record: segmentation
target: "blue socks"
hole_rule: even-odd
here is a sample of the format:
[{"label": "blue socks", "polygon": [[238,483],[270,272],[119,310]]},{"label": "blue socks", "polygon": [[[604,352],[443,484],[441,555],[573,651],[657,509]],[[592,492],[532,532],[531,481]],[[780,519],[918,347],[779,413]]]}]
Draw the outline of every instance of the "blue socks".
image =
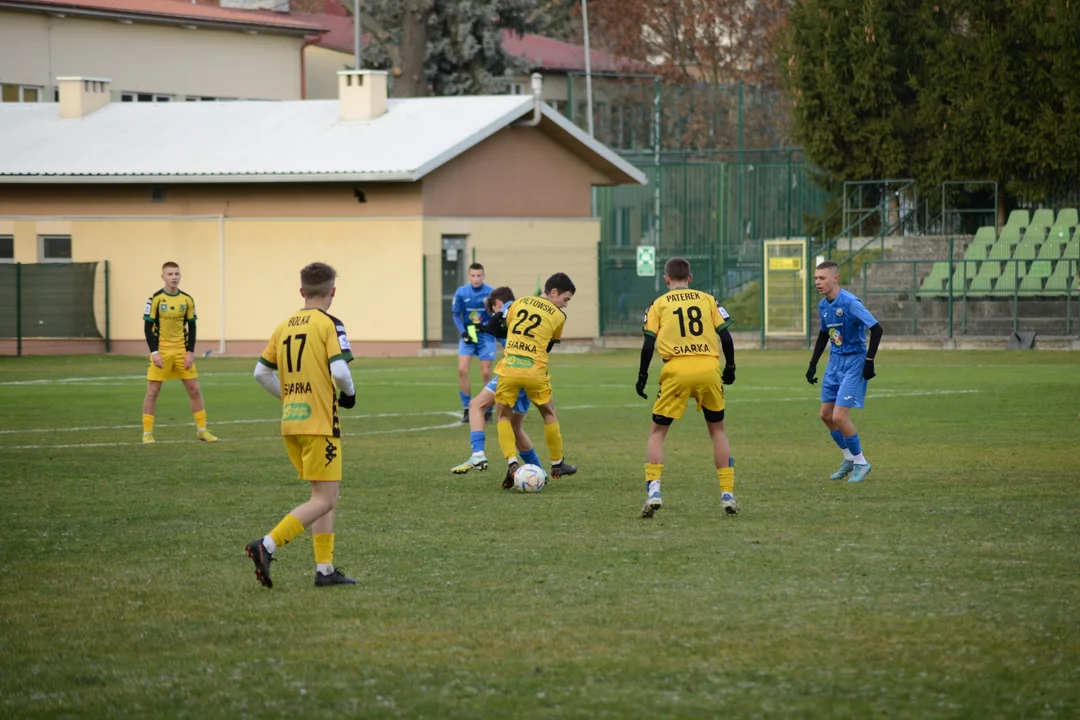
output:
[{"label": "blue socks", "polygon": [[485,447],[485,441],[486,435],[484,431],[470,431],[470,441],[473,453],[479,453],[484,451]]},{"label": "blue socks", "polygon": [[529,449],[529,450],[521,452],[520,456],[524,463],[525,464],[531,464],[542,468],[539,457],[534,448]]},{"label": "blue socks", "polygon": [[466,393],[459,391],[459,396],[462,403],[463,409],[468,409],[471,398],[471,394]]},{"label": "blue socks", "polygon": [[[859,438],[857,432],[854,436],[843,438],[847,449],[853,456],[857,456],[861,455],[861,447]],[[833,431],[833,433],[838,433],[841,431]]]},{"label": "blue socks", "polygon": [[[830,431],[831,437],[840,449],[850,449],[849,442],[844,437],[840,429]],[[854,437],[855,442],[858,443],[858,438],[856,434]],[[853,454],[857,454],[858,453],[852,450]]]}]

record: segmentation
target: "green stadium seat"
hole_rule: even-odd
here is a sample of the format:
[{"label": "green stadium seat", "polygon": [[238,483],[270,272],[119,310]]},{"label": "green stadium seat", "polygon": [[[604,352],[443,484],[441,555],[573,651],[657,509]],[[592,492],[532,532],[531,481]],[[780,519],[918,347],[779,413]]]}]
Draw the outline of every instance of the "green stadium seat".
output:
[{"label": "green stadium seat", "polygon": [[946,261],[939,261],[934,263],[929,274],[922,281],[919,292],[920,295],[937,296],[947,295],[947,288],[946,283],[949,276],[949,263]]},{"label": "green stadium seat", "polygon": [[1036,260],[1038,261],[1032,262],[1025,277],[1031,277],[1046,278],[1052,276],[1053,263],[1045,260]]},{"label": "green stadium seat", "polygon": [[969,245],[964,254],[964,259],[979,262],[987,259],[987,252],[992,245],[986,245],[976,242]]},{"label": "green stadium seat", "polygon": [[1020,262],[1006,262],[994,288],[995,294],[1012,294],[1018,290],[1020,282],[1024,276],[1024,263]]},{"label": "green stadium seat", "polygon": [[1040,248],[1037,256],[1037,260],[1053,261],[1059,259],[1064,246],[1055,242],[1045,242]]},{"label": "green stadium seat", "polygon": [[[965,294],[967,281],[974,279],[976,275],[976,263],[972,262],[958,262],[953,274],[952,283],[954,295],[961,295]],[[992,264],[997,266],[997,262]]]},{"label": "green stadium seat", "polygon": [[1037,296],[1043,294],[1043,288],[1044,278],[1028,274],[1022,279],[1018,291],[1019,295],[1028,297]]},{"label": "green stadium seat", "polygon": [[1068,260],[1080,260],[1080,228],[1078,228],[1077,232],[1069,242],[1063,247],[1061,255],[1062,258]]},{"label": "green stadium seat", "polygon": [[1046,281],[1044,292],[1045,295],[1055,295],[1068,293],[1072,289],[1075,276],[1075,271],[1076,263],[1072,261],[1061,260],[1055,263],[1053,274]]},{"label": "green stadium seat", "polygon": [[1053,210],[1048,208],[1041,208],[1034,211],[1028,226],[1043,226],[1048,227],[1054,224],[1055,219]]},{"label": "green stadium seat", "polygon": [[999,273],[999,264],[995,262],[984,262],[980,267],[967,292],[967,295],[976,297],[990,294],[993,290],[994,282],[997,278]]},{"label": "green stadium seat", "polygon": [[1069,227],[1080,225],[1080,220],[1078,220],[1078,212],[1076,208],[1064,208],[1058,211],[1057,219],[1054,224]]},{"label": "green stadium seat", "polygon": [[1021,227],[1004,227],[1001,233],[997,240],[998,243],[1002,242],[1006,242],[1012,245],[1015,245],[1019,243],[1021,238]]},{"label": "green stadium seat", "polygon": [[974,238],[973,244],[991,245],[995,242],[997,237],[996,228],[993,226],[983,226],[978,229]]},{"label": "green stadium seat", "polygon": [[1070,227],[1056,223],[1053,227],[1051,227],[1045,241],[1046,243],[1066,244],[1071,237],[1072,231]]},{"label": "green stadium seat", "polygon": [[1027,226],[1030,222],[1028,209],[1018,209],[1011,212],[1005,226],[1007,228],[1022,228]]},{"label": "green stadium seat", "polygon": [[1021,243],[1017,245],[1013,253],[1013,259],[1018,260],[1023,260],[1028,261],[1036,259],[1041,243],[1033,240],[1029,241],[1026,237]]},{"label": "green stadium seat", "polygon": [[1012,256],[1013,244],[1008,242],[1003,236],[994,245],[990,247],[986,259],[1002,261],[1009,260]]}]

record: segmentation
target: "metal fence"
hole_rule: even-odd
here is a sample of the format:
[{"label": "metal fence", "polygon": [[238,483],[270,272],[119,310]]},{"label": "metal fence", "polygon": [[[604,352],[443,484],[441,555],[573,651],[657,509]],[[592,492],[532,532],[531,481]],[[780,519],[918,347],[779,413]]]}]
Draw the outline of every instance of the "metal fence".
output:
[{"label": "metal fence", "polygon": [[[638,331],[644,311],[663,289],[662,265],[669,257],[682,256],[691,261],[694,287],[712,293],[734,312],[740,330],[761,329],[762,242],[767,239],[805,236],[807,217],[820,216],[827,195],[811,181],[812,169],[792,150],[772,151],[756,150],[754,162],[664,162],[657,164],[638,164],[650,182],[647,186],[599,188],[594,193],[594,212],[602,219],[599,259],[601,333],[616,334]],[[656,249],[656,274],[641,277],[637,270],[637,247],[650,246]]]},{"label": "metal fence", "polygon": [[106,352],[110,349],[108,274],[108,261],[83,263],[17,263],[0,265],[0,339],[19,356],[23,355],[24,342],[29,340],[104,339]]}]

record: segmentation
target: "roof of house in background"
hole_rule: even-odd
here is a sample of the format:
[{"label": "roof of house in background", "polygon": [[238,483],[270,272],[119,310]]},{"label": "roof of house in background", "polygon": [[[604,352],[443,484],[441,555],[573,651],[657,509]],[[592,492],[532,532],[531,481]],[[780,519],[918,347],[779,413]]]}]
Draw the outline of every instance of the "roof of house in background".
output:
[{"label": "roof of house in background", "polygon": [[[113,183],[416,181],[534,110],[532,97],[504,95],[391,99],[386,113],[368,121],[341,121],[338,100],[263,102],[175,103],[111,103],[79,119],[61,119],[57,103],[0,103],[0,183]],[[616,184],[645,183],[644,174],[545,105],[538,129],[589,163]]]},{"label": "roof of house in background", "polygon": [[328,29],[311,15],[302,19],[286,13],[232,9],[212,5],[187,3],[174,0],[0,0],[0,9],[68,15],[75,17],[95,17],[159,23],[229,28],[310,36],[324,32]]},{"label": "roof of house in background", "polygon": [[[523,60],[531,65],[531,69],[555,71],[585,71],[585,50],[583,46],[532,34],[525,34],[521,36],[509,31],[504,31],[503,46],[507,53]],[[617,56],[592,48],[589,53],[591,72],[650,72],[654,67],[646,62]]]}]

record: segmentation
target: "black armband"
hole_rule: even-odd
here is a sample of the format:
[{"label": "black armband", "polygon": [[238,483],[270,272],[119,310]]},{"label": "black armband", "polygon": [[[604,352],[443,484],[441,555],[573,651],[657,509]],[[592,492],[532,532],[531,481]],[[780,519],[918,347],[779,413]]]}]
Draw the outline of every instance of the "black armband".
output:
[{"label": "black armband", "polygon": [[725,359],[725,364],[729,366],[735,365],[735,352],[733,340],[729,331],[727,328],[724,328],[718,333],[722,351]]},{"label": "black armband", "polygon": [[559,341],[557,341],[553,339],[548,343],[546,350],[547,353],[550,353],[551,351],[557,343]]},{"label": "black armband", "polygon": [[496,338],[506,338],[508,333],[504,315],[496,313],[492,315],[487,322],[481,328],[482,332],[489,334]]},{"label": "black armband", "polygon": [[824,331],[820,331],[814,349],[812,358],[810,362],[811,365],[816,365],[824,351],[829,341],[829,333]]},{"label": "black armband", "polygon": [[186,336],[185,348],[187,352],[194,352],[196,343],[196,323],[194,319],[188,321],[188,329]]},{"label": "black armband", "polygon": [[879,323],[876,323],[875,325],[868,329],[870,333],[870,340],[869,342],[867,356],[871,359],[875,358],[878,347],[883,334],[883,329]]},{"label": "black armband", "polygon": [[151,353],[157,352],[159,348],[158,338],[154,335],[155,323],[147,319],[144,323],[144,334],[149,349]]},{"label": "black armband", "polygon": [[656,338],[652,335],[645,335],[641,352],[639,370],[639,375],[648,373],[648,369],[652,359],[655,349]]}]

